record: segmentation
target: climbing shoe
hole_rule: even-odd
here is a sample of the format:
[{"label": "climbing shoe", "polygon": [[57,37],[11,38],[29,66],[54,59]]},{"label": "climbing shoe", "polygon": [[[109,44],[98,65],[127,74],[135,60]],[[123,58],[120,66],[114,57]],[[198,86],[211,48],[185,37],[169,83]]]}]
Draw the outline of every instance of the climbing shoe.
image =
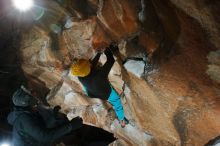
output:
[{"label": "climbing shoe", "polygon": [[129,125],[129,120],[126,118],[124,118],[124,119],[120,121],[120,124],[123,129],[128,123]]}]

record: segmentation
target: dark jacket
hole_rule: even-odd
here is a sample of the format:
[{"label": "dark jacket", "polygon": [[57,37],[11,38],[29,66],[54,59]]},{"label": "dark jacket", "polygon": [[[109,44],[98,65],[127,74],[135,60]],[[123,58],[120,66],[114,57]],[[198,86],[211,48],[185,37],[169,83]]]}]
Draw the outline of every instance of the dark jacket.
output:
[{"label": "dark jacket", "polygon": [[100,54],[97,54],[95,58],[92,61],[92,68],[91,72],[88,76],[84,77],[79,77],[79,80],[85,88],[89,97],[95,98],[99,98],[105,100],[107,100],[108,99],[111,92],[111,85],[108,79],[108,75],[115,61],[115,60],[112,53],[110,49],[106,49],[105,52],[107,59],[106,63],[101,67],[99,68],[97,68],[97,63],[100,57]]},{"label": "dark jacket", "polygon": [[13,125],[13,144],[16,146],[50,146],[53,141],[54,140],[68,133],[72,130],[72,128],[71,124],[67,124],[51,129],[46,128],[44,121],[41,116],[37,113],[32,112],[32,111],[27,108],[17,107],[14,111],[9,114],[8,118],[8,122],[12,125]]}]

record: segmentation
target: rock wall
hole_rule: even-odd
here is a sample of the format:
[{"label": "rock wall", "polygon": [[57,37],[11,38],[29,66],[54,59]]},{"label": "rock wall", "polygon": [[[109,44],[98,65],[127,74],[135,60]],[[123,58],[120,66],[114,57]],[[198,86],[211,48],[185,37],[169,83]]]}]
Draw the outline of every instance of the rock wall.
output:
[{"label": "rock wall", "polygon": [[[220,135],[220,119],[217,115],[220,113],[219,104],[220,91],[219,78],[219,53],[208,53],[220,48],[218,45],[218,22],[210,7],[219,8],[218,1],[215,6],[212,2],[210,5],[206,5],[205,1],[199,1],[181,2],[173,0],[142,0],[138,1],[132,0],[84,0],[80,2],[76,0],[70,1],[66,1],[55,6],[63,9],[72,16],[73,27],[58,34],[49,33],[38,25],[34,26],[23,34],[20,52],[23,59],[23,69],[30,81],[40,82],[37,84],[50,89],[50,91],[46,98],[51,106],[60,105],[62,108],[62,112],[66,113],[68,118],[70,119],[76,116],[81,116],[86,124],[97,126],[113,133],[119,139],[111,145],[153,145],[169,146],[173,145],[180,146],[198,146],[206,144],[211,139]],[[93,57],[97,49],[99,50],[109,45],[112,41],[117,42],[120,48],[119,53],[115,55],[117,61],[114,65],[109,75],[109,79],[114,87],[121,96],[121,99],[124,106],[126,115],[130,121],[129,125],[122,129],[119,124],[112,108],[108,103],[97,99],[88,98],[83,92],[79,81],[68,72],[69,67],[74,59],[79,58],[84,58],[88,59]],[[143,60],[145,67],[141,76],[137,77],[126,69],[123,64],[126,59],[135,57]],[[104,54],[101,58],[102,64],[105,60]],[[41,92],[45,92],[43,88]]]}]

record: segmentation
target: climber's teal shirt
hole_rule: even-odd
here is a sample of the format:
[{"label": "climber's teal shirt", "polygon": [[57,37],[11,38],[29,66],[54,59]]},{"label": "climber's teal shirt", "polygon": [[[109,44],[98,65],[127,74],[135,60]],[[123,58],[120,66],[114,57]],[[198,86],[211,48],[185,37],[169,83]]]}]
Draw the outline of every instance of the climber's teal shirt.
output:
[{"label": "climber's teal shirt", "polygon": [[115,61],[115,60],[112,53],[110,49],[106,49],[106,51],[104,52],[107,58],[107,60],[105,64],[101,67],[97,68],[96,66],[98,61],[100,57],[100,54],[97,54],[95,58],[92,61],[92,68],[91,72],[88,76],[84,77],[78,77],[79,80],[82,84],[88,96],[92,98],[99,98],[104,100],[108,100],[112,105],[114,109],[119,120],[123,120],[124,118],[124,111],[120,100],[120,96],[117,93],[112,87],[108,79],[108,75]]}]

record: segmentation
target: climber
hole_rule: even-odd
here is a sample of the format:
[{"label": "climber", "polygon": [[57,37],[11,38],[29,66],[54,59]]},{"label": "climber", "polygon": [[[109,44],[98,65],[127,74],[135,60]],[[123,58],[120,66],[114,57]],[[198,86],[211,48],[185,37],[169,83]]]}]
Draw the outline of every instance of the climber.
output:
[{"label": "climber", "polygon": [[120,97],[115,90],[111,85],[108,79],[108,75],[115,61],[111,50],[118,50],[118,46],[109,45],[111,46],[104,51],[104,52],[107,58],[107,60],[105,64],[101,67],[97,67],[97,64],[99,60],[101,53],[97,53],[97,54],[92,61],[87,60],[83,59],[80,59],[73,63],[71,67],[71,73],[76,76],[77,76],[79,80],[82,84],[87,95],[92,98],[99,98],[103,100],[108,100],[108,102],[112,105],[119,120],[122,128],[124,128],[127,123],[129,122],[126,118],[124,114],[124,110],[120,100]]},{"label": "climber", "polygon": [[[42,117],[37,110],[37,101],[39,101],[23,88],[19,88],[13,95],[12,100],[15,106],[14,111],[9,114],[8,117],[8,121],[12,126],[13,124],[13,144],[17,146],[51,146],[53,141],[70,132],[73,130],[77,130],[83,126],[82,121],[82,119],[78,117],[69,122],[61,123],[52,128],[47,128],[45,122]],[[49,116],[48,119],[50,118]]]}]

